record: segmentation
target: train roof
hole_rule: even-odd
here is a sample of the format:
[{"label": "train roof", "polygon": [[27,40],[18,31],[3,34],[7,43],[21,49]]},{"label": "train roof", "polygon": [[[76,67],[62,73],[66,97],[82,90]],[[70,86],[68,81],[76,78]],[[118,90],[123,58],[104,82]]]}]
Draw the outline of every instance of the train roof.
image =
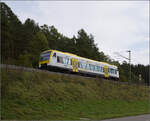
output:
[{"label": "train roof", "polygon": [[58,52],[64,54],[73,56],[83,59],[95,62],[97,63],[106,64],[109,66],[111,66],[118,67],[116,66],[105,62],[97,61],[83,57],[81,57],[77,55],[71,53],[59,51],[58,50],[54,50],[50,49],[51,50],[47,50],[43,52],[42,53],[50,51],[53,51]]}]

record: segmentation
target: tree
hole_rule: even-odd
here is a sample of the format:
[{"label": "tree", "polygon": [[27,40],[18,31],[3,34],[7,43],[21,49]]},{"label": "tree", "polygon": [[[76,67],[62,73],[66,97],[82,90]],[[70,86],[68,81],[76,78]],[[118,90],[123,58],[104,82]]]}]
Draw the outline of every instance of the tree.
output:
[{"label": "tree", "polygon": [[[1,40],[2,56],[2,62],[5,63],[6,63],[6,60],[9,64],[12,60],[12,59],[16,58],[16,54],[17,56],[20,51],[17,51],[17,50],[20,46],[16,45],[20,43],[20,35],[19,37],[20,33],[20,28],[22,25],[20,21],[17,17],[6,4],[2,2],[1,4],[0,2],[1,8],[1,28],[2,26],[1,33],[1,38],[2,42]],[[9,63],[8,61],[9,59]]]},{"label": "tree", "polygon": [[50,27],[44,24],[45,25],[41,26],[41,31],[43,32],[47,39],[49,44],[49,48],[59,50],[61,49],[57,46],[59,46],[61,45],[60,41],[61,43],[62,34],[59,33],[57,29],[53,26],[50,26]]},{"label": "tree", "polygon": [[31,48],[30,47],[30,42],[31,42],[33,37],[36,33],[40,31],[40,29],[37,23],[35,23],[35,21],[29,18],[27,19],[26,20],[23,25],[23,27],[21,31],[22,31],[22,43],[25,45],[22,46],[23,50],[22,49],[23,53],[25,51],[29,52]]},{"label": "tree", "polygon": [[48,49],[48,42],[44,34],[40,32],[37,32],[33,38],[31,42],[30,40],[30,44],[28,45],[30,45],[30,49],[29,53],[31,53],[32,57],[31,58],[33,68],[34,67],[38,67],[38,63],[40,54],[41,52]]},{"label": "tree", "polygon": [[91,34],[89,35],[82,29],[78,31],[78,33],[75,43],[76,41],[77,54],[84,57],[89,58],[94,60],[103,61],[108,59],[107,56],[105,56],[103,52],[99,52],[99,50],[97,46],[98,45],[94,43],[94,36]]}]

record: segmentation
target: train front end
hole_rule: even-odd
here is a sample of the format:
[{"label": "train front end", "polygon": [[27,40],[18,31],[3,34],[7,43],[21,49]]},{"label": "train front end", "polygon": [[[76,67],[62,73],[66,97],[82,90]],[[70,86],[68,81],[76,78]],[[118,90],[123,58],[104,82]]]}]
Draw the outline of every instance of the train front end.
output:
[{"label": "train front end", "polygon": [[40,54],[39,64],[39,68],[43,69],[47,69],[47,67],[50,63],[51,51],[52,50],[48,50],[43,52]]}]

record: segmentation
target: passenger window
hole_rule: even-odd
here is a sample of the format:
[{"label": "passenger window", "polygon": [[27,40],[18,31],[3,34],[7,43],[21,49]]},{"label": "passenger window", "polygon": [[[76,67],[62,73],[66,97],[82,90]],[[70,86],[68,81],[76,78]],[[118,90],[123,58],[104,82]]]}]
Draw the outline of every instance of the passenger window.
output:
[{"label": "passenger window", "polygon": [[100,73],[100,67],[98,65],[98,70]]},{"label": "passenger window", "polygon": [[102,67],[100,67],[100,72],[102,72]]},{"label": "passenger window", "polygon": [[89,70],[93,69],[92,68],[90,63],[89,66]]},{"label": "passenger window", "polygon": [[90,65],[92,66],[92,71],[94,71],[94,65]]},{"label": "passenger window", "polygon": [[108,67],[108,72],[109,74],[109,70],[110,70]]},{"label": "passenger window", "polygon": [[57,62],[59,63],[63,63],[61,64],[65,63],[63,61],[63,57],[57,56]]},{"label": "passenger window", "polygon": [[70,60],[71,59],[67,58],[67,64],[70,65]]},{"label": "passenger window", "polygon": [[85,67],[88,71],[89,69],[89,64],[85,64],[86,66]]},{"label": "passenger window", "polygon": [[83,63],[81,61],[80,65],[82,69],[83,67]]},{"label": "passenger window", "polygon": [[68,58],[63,58],[64,62],[64,64],[70,65],[70,59]]},{"label": "passenger window", "polygon": [[111,68],[111,74],[113,74],[113,70]]},{"label": "passenger window", "polygon": [[57,62],[60,63],[60,59],[58,55],[57,58]]},{"label": "passenger window", "polygon": [[84,69],[86,68],[86,64],[84,63],[82,64]]},{"label": "passenger window", "polygon": [[96,66],[96,70],[98,73],[98,66]]},{"label": "passenger window", "polygon": [[90,64],[89,69],[92,70],[92,65],[90,63],[89,66]]},{"label": "passenger window", "polygon": [[104,72],[104,67],[102,67],[102,72]]},{"label": "passenger window", "polygon": [[102,67],[100,67],[100,72],[102,72]]},{"label": "passenger window", "polygon": [[81,68],[81,62],[78,62],[78,68]]},{"label": "passenger window", "polygon": [[83,64],[84,63],[80,62],[80,68],[83,68]]},{"label": "passenger window", "polygon": [[96,66],[94,64],[93,67],[94,71],[96,71]]},{"label": "passenger window", "polygon": [[64,58],[63,59],[64,64],[67,64],[67,60],[68,59]]},{"label": "passenger window", "polygon": [[112,69],[111,68],[109,69],[110,73],[112,73]]},{"label": "passenger window", "polygon": [[72,59],[70,59],[70,65],[72,65]]},{"label": "passenger window", "polygon": [[114,74],[114,69],[112,69],[112,74]]}]

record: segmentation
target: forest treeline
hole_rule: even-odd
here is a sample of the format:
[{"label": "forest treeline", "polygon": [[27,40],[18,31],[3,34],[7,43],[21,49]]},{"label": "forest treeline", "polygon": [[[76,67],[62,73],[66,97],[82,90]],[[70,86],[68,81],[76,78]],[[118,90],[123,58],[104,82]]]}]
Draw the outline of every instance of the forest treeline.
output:
[{"label": "forest treeline", "polygon": [[[121,64],[117,61],[113,61],[106,55],[101,51],[98,49],[97,45],[94,40],[94,36],[92,34],[88,34],[84,29],[80,29],[77,33],[77,35],[70,38],[66,36],[59,32],[58,31],[53,25],[51,26],[45,24],[41,26],[38,25],[33,19],[29,18],[27,18],[23,24],[13,12],[9,6],[8,6],[3,2],[0,3],[1,7],[1,59],[1,63],[8,64],[12,64],[24,66],[37,68],[38,66],[38,62],[40,53],[45,50],[49,49],[53,49],[71,53],[76,54],[80,56],[99,61],[102,61],[117,65],[119,67],[120,75],[120,80],[123,81],[128,81],[129,79],[129,65],[126,61],[122,64]],[[132,65],[131,69],[132,71],[132,82],[134,82],[139,83],[139,74],[143,75],[142,76],[142,79],[140,83],[146,83],[149,84],[149,65],[145,66],[140,64],[136,65]]]}]

